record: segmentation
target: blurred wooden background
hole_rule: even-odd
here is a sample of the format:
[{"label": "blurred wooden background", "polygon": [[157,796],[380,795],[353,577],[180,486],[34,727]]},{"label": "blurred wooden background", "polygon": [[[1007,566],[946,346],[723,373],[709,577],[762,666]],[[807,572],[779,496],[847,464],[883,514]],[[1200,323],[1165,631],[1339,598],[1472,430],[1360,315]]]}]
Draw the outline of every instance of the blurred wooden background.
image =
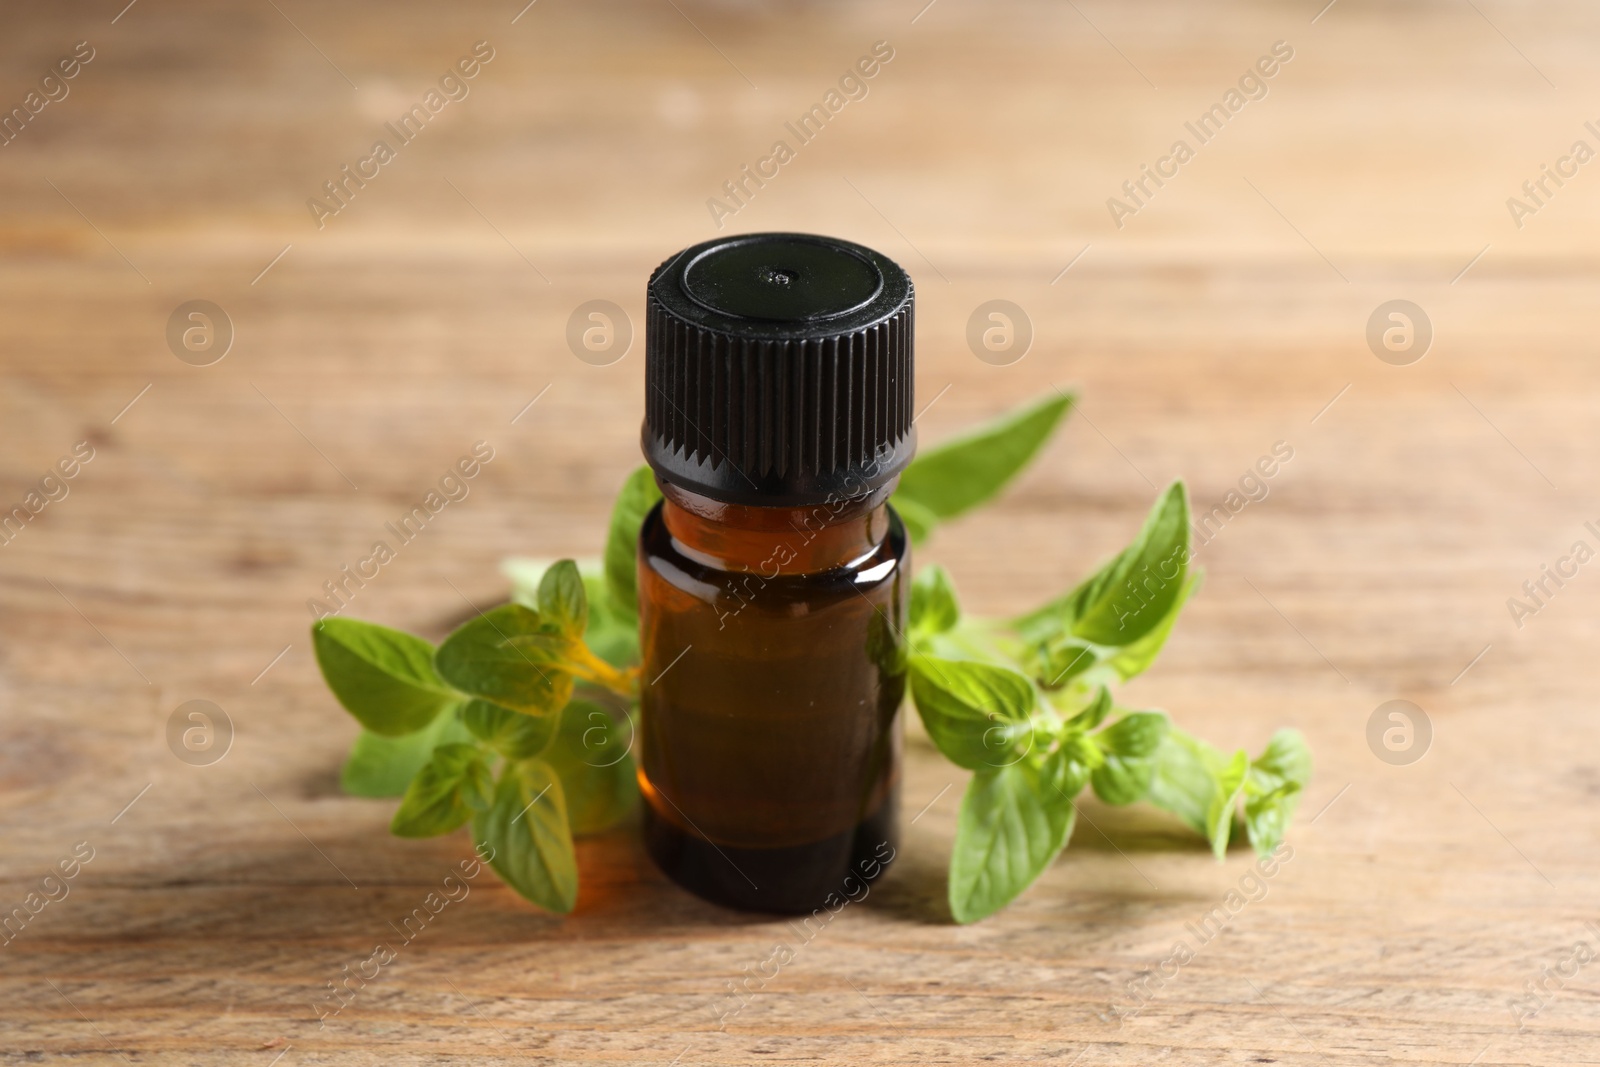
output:
[{"label": "blurred wooden background", "polygon": [[[1414,2],[727,3],[705,0],[351,5],[100,0],[8,12],[0,44],[0,106],[15,107],[79,40],[95,55],[0,153],[0,504],[12,508],[81,440],[95,457],[0,553],[0,906],[8,914],[79,841],[95,858],[0,951],[0,1062],[255,1064],[424,1062],[1294,1064],[1600,1062],[1600,963],[1573,970],[1574,944],[1599,942],[1600,734],[1594,715],[1600,577],[1584,567],[1518,629],[1505,602],[1590,532],[1600,399],[1593,327],[1600,170],[1584,165],[1517,227],[1505,200],[1593,133],[1600,11],[1580,3]],[[501,558],[595,553],[613,491],[639,457],[641,341],[607,367],[575,359],[564,332],[578,304],[609,299],[639,321],[645,276],[668,253],[717,232],[705,204],[881,40],[894,58],[727,226],[824,231],[875,245],[905,264],[919,285],[919,393],[926,441],[1056,387],[1081,389],[1084,404],[1044,459],[994,509],[943,530],[924,555],[949,566],[973,611],[1013,612],[1070,583],[1128,537],[1160,484],[1179,476],[1208,508],[1281,440],[1295,456],[1200,555],[1210,576],[1156,670],[1129,693],[1214,742],[1258,749],[1279,724],[1307,732],[1318,772],[1290,836],[1295,858],[1181,971],[1146,977],[1249,870],[1240,851],[1221,865],[1159,812],[1087,804],[1071,849],[1012,909],[970,929],[948,923],[942,878],[962,781],[912,730],[904,806],[913,815],[894,874],[831,925],[718,1030],[726,987],[795,935],[786,925],[702,905],[656,875],[628,828],[580,845],[583,897],[570,919],[546,917],[484,878],[324,1026],[315,1006],[469,850],[465,836],[406,843],[386,835],[390,804],[341,797],[336,769],[356,729],[322,688],[307,646],[307,603],[479,439],[496,449],[481,477],[355,598],[353,614],[430,634],[504,592]],[[322,229],[305,206],[482,39],[495,58]],[[1294,57],[1119,230],[1105,205],[1281,40]],[[168,717],[192,698],[224,707],[237,735],[220,763],[186,766],[166,745]],[[995,367],[967,349],[967,317],[991,298],[1019,303],[1036,333],[1025,359]],[[237,336],[220,363],[191,367],[167,348],[168,316],[196,298],[222,306]],[[1421,362],[1392,367],[1368,350],[1367,318],[1393,298],[1420,304],[1435,334]],[[1421,761],[1393,766],[1368,748],[1368,717],[1391,698],[1425,708],[1433,740]],[[1152,992],[1136,1018],[1116,1018],[1132,981]],[[1512,1007],[1532,981],[1545,989],[1523,1027]]]}]

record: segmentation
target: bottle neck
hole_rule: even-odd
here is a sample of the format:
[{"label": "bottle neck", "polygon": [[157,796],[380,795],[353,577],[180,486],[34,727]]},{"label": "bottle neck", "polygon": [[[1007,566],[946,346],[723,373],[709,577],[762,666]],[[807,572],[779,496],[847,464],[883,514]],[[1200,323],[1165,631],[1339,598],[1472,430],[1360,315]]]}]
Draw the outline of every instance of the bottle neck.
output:
[{"label": "bottle neck", "polygon": [[669,533],[682,553],[706,565],[733,572],[759,571],[766,577],[808,574],[843,566],[872,554],[888,537],[890,521],[887,503],[898,478],[868,495],[800,507],[762,507],[722,503],[658,479],[664,496],[663,519]]}]

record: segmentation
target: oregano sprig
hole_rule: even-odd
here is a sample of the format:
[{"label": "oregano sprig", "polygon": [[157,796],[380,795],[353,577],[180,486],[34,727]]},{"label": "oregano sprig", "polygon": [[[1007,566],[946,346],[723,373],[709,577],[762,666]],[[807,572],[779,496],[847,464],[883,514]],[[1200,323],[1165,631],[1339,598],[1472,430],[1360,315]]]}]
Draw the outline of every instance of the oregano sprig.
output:
[{"label": "oregano sprig", "polygon": [[1178,614],[1200,582],[1189,570],[1189,514],[1185,487],[1178,481],[1161,494],[1132,543],[1069,592],[1018,618],[995,622],[962,615],[950,577],[937,567],[925,567],[914,579],[909,620],[911,695],[930,737],[945,757],[976,772],[962,801],[948,887],[952,915],[961,923],[984,918],[1011,901],[1051,863],[1070,837],[1077,795],[1088,786],[1102,802],[1117,806],[1145,800],[1172,812],[1209,840],[1219,859],[1226,850],[1243,800],[1245,831],[1256,850],[1268,853],[1280,842],[1310,771],[1310,755],[1298,731],[1281,730],[1255,762],[1242,750],[1228,756],[1173,727],[1164,712],[1117,705],[1111,689],[1149,668],[1171,632]]},{"label": "oregano sprig", "polygon": [[[313,625],[313,645],[329,689],[364,727],[340,778],[346,791],[363,796],[402,796],[390,830],[400,837],[436,837],[468,824],[494,870],[518,893],[547,910],[566,914],[576,904],[578,877],[572,835],[602,831],[625,816],[636,795],[630,724],[637,695],[637,668],[610,661],[588,644],[615,640],[617,610],[605,585],[586,579],[574,561],[563,560],[538,570],[532,596],[493,608],[462,624],[436,648],[421,638],[358,620],[329,617]],[[610,706],[574,693],[609,697]]]},{"label": "oregano sprig", "polygon": [[[1201,579],[1190,565],[1188,499],[1177,481],[1160,495],[1131,543],[1070,591],[1015,619],[989,620],[963,615],[951,576],[938,564],[923,565],[912,582],[907,632],[887,638],[907,667],[909,695],[934,746],[955,764],[973,772],[961,804],[947,887],[952,916],[965,924],[1007,905],[1052,863],[1072,837],[1078,795],[1087,787],[1107,805],[1151,802],[1207,838],[1219,859],[1240,829],[1259,852],[1271,851],[1283,837],[1311,771],[1310,753],[1297,730],[1280,730],[1254,761],[1242,749],[1228,755],[1176,728],[1163,711],[1121,706],[1113,690],[1151,666]],[[572,836],[603,831],[625,816],[638,795],[630,739],[637,708],[639,644],[635,555],[640,525],[661,494],[648,467],[629,475],[613,508],[602,557],[591,561],[507,560],[512,599],[462,624],[439,645],[374,624],[334,617],[313,625],[313,645],[330,690],[363,727],[341,774],[341,785],[352,795],[403,798],[390,828],[398,836],[434,836],[467,825],[510,887],[537,905],[562,914],[574,908],[579,885]],[[903,474],[892,502],[918,546],[940,525],[993,499],[1042,449],[1072,406],[1072,397],[1057,393],[923,452]]]}]

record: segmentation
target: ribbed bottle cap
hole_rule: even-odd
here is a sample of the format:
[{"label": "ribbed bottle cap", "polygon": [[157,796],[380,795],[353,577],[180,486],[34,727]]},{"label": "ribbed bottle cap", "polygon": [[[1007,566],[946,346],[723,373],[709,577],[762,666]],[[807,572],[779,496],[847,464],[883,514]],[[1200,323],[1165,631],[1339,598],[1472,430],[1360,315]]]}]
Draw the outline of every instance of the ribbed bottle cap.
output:
[{"label": "ribbed bottle cap", "polygon": [[780,506],[807,505],[863,495],[888,483],[909,463],[913,452],[913,286],[905,271],[881,253],[847,241],[804,234],[768,233],[716,239],[686,249],[656,268],[647,293],[644,454],[655,471],[671,483],[726,503]]}]

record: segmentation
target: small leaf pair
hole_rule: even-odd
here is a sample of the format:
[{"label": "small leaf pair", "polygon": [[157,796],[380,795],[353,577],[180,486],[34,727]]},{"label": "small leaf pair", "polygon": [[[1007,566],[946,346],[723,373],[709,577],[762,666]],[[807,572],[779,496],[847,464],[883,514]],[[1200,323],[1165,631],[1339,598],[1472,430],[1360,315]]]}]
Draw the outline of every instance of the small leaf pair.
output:
[{"label": "small leaf pair", "polygon": [[1173,813],[1209,840],[1216,855],[1221,859],[1234,833],[1241,799],[1244,807],[1244,828],[1254,850],[1262,856],[1272,852],[1282,840],[1311,772],[1311,755],[1300,731],[1285,729],[1276,732],[1261,756],[1252,762],[1243,748],[1227,757],[1207,743],[1173,729],[1157,754],[1156,771],[1149,790],[1150,802]]},{"label": "small leaf pair", "polygon": [[1010,623],[1025,645],[1024,659],[1042,686],[1056,690],[1076,678],[1128,680],[1148,668],[1165,643],[1185,602],[1198,585],[1198,576],[1189,576],[1190,534],[1187,494],[1182,482],[1174,482],[1157,501],[1133,542],[1067,594]]}]

